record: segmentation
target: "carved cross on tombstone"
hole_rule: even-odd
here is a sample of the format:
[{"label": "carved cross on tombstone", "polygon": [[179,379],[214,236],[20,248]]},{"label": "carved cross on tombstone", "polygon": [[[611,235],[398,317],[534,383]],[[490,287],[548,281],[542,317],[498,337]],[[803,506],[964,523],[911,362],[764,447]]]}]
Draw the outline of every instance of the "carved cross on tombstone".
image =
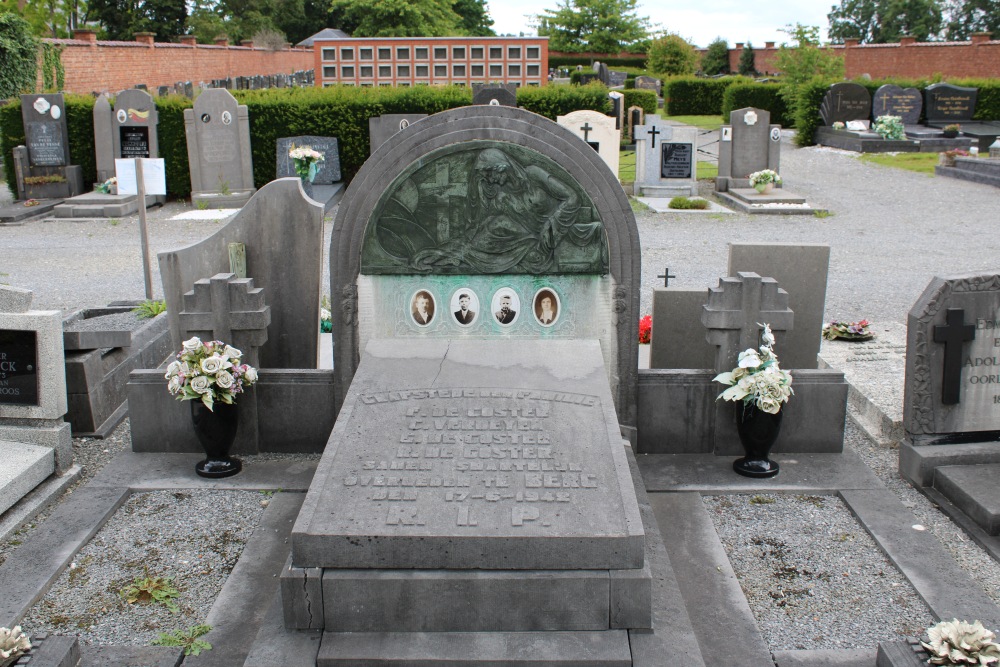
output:
[{"label": "carved cross on tombstone", "polygon": [[656,145],[656,137],[660,132],[655,125],[649,129],[647,133],[651,136],[651,148],[655,149]]},{"label": "carved cross on tombstone", "polygon": [[975,339],[975,325],[969,324],[964,324],[964,309],[958,308],[948,308],[946,315],[946,325],[934,326],[934,341],[945,345],[942,385],[942,403],[946,405],[958,404],[960,400],[962,359],[962,354],[964,343]]},{"label": "carved cross on tombstone", "polygon": [[183,338],[198,336],[204,340],[221,340],[244,352],[243,361],[253,366],[258,366],[259,349],[267,340],[267,327],[271,320],[270,306],[265,305],[263,288],[254,288],[252,279],[247,278],[239,279],[232,273],[220,273],[207,280],[195,281],[193,290],[184,295],[182,311],[179,315],[180,330]]},{"label": "carved cross on tombstone", "polygon": [[453,236],[460,235],[465,229],[455,230],[451,228],[450,214],[452,198],[466,198],[468,194],[468,184],[463,182],[450,182],[450,176],[447,164],[437,163],[435,167],[434,178],[418,186],[421,205],[425,207],[434,218],[436,239],[440,243]]},{"label": "carved cross on tombstone", "polygon": [[718,287],[709,289],[709,296],[702,315],[702,323],[707,327],[706,340],[717,347],[716,370],[721,372],[733,369],[742,350],[759,347],[759,334],[764,323],[770,324],[772,331],[787,331],[793,329],[793,313],[788,307],[788,293],[778,287],[778,283],[772,278],[764,278],[753,272],[739,272],[736,277],[721,278]]},{"label": "carved cross on tombstone", "polygon": [[589,122],[585,122],[585,124],[579,129],[584,132],[584,140],[589,142],[589,132],[595,129],[589,125]]},{"label": "carved cross on tombstone", "polygon": [[678,277],[675,275],[670,274],[669,267],[666,267],[664,274],[656,276],[659,278],[664,278],[664,287],[669,287],[669,279]]}]

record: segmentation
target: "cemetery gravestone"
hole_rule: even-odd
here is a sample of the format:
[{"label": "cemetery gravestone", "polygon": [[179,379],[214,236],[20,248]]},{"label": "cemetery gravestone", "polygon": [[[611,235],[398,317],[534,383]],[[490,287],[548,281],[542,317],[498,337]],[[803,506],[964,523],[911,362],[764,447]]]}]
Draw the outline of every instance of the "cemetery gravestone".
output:
[{"label": "cemetery gravestone", "polygon": [[586,85],[595,80],[599,80],[598,74],[596,73],[581,72],[579,75],[579,85]]},{"label": "cemetery gravestone", "polygon": [[923,107],[921,92],[915,88],[905,88],[892,84],[882,85],[875,93],[872,102],[872,119],[876,120],[880,116],[890,115],[900,117],[904,125],[918,125]]},{"label": "cemetery gravestone", "polygon": [[860,120],[869,120],[871,112],[871,97],[867,89],[859,84],[847,82],[831,84],[821,104],[820,114],[825,125],[831,125],[835,122],[845,122]]},{"label": "cemetery gravestone", "polygon": [[962,136],[973,139],[980,152],[985,154],[1000,134],[1000,121],[973,121],[978,95],[978,89],[969,87],[961,87],[946,83],[939,83],[925,87],[925,113],[928,126],[941,128],[948,124],[957,123],[961,125]]},{"label": "cemetery gravestone", "polygon": [[279,138],[276,142],[276,178],[299,177],[295,170],[293,161],[289,156],[289,150],[294,146],[298,147],[307,146],[324,155],[324,160],[318,163],[318,170],[312,183],[303,180],[303,186],[308,196],[324,205],[325,210],[329,210],[339,199],[342,194],[343,186],[340,182],[342,177],[339,158],[338,141],[335,137],[309,136]]},{"label": "cemetery gravestone", "polygon": [[128,89],[119,92],[116,97],[113,112],[116,131],[112,133],[116,158],[158,158],[158,139],[157,135],[158,113],[152,97],[146,91],[137,89]]},{"label": "cemetery gravestone", "polygon": [[618,175],[619,163],[620,132],[616,129],[614,120],[605,115],[595,111],[581,110],[562,116],[557,117],[557,123],[567,128],[598,152],[602,159],[614,175]]},{"label": "cemetery gravestone", "polygon": [[495,105],[516,107],[516,86],[513,84],[485,84],[473,83],[473,105]]},{"label": "cemetery gravestone", "polygon": [[615,119],[615,129],[621,131],[624,125],[624,96],[622,93],[615,91],[610,91],[608,96],[612,103],[612,108],[610,116]]},{"label": "cemetery gravestone", "polygon": [[627,78],[627,72],[619,71],[609,71],[609,86],[613,88],[622,87],[625,85]]},{"label": "cemetery gravestone", "polygon": [[697,127],[665,125],[657,115],[647,116],[646,124],[636,127],[636,178],[635,185],[638,193],[648,197],[694,196],[698,194],[697,185],[697,156],[695,148],[698,134]]},{"label": "cemetery gravestone", "polygon": [[634,131],[635,127],[643,124],[645,116],[643,108],[638,106],[631,106],[627,112],[627,135],[630,143],[635,144],[635,136]]},{"label": "cemetery gravestone", "polygon": [[112,118],[113,114],[107,95],[101,94],[95,101],[93,112],[94,133],[95,137],[94,147],[97,170],[97,180],[99,184],[115,176],[113,128]]},{"label": "cemetery gravestone", "polygon": [[610,86],[611,76],[610,69],[603,63],[597,62],[592,66],[600,82],[606,86]]},{"label": "cemetery gravestone", "polygon": [[82,167],[70,165],[70,156],[64,98],[62,94],[33,94],[21,96],[21,110],[28,154],[28,173],[24,176],[62,176],[66,181],[40,184],[19,183],[19,190],[23,190],[28,198],[64,198],[78,194],[83,190]]},{"label": "cemetery gravestone", "polygon": [[211,207],[239,207],[244,205],[254,193],[248,112],[246,105],[240,105],[228,91],[223,89],[210,89],[201,93],[195,101],[193,109],[185,109],[184,114],[192,188],[192,201],[196,206],[202,202]]},{"label": "cemetery gravestone", "polygon": [[369,118],[370,148],[371,155],[390,138],[400,132],[404,131],[413,123],[426,117],[428,114],[388,114]]},{"label": "cemetery gravestone", "polygon": [[780,126],[770,124],[770,113],[765,109],[745,108],[730,112],[729,125],[722,126],[718,165],[719,171],[716,180],[716,190],[723,193],[732,188],[751,188],[748,178],[750,174],[765,169],[770,169],[780,174],[780,145],[781,141]]},{"label": "cemetery gravestone", "polygon": [[[815,130],[814,139],[818,144],[860,152],[915,152],[920,150],[920,146],[917,142],[905,139],[897,140],[887,140],[871,129],[872,100],[866,88],[857,83],[844,82],[831,85],[824,98],[820,108],[820,114],[824,124]],[[833,123],[844,123],[846,128],[838,130],[832,128]]]},{"label": "cemetery gravestone", "polygon": [[641,75],[636,77],[635,84],[635,89],[646,90],[654,90],[658,96],[661,94],[661,89],[662,83],[660,79],[643,75]]}]

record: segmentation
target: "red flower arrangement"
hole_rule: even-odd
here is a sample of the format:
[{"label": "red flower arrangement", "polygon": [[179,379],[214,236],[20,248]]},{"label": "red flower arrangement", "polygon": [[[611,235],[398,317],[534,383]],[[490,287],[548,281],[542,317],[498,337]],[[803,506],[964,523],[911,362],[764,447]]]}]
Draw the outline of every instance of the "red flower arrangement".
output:
[{"label": "red flower arrangement", "polygon": [[639,344],[648,344],[651,340],[651,332],[652,326],[651,315],[646,315],[639,320]]}]

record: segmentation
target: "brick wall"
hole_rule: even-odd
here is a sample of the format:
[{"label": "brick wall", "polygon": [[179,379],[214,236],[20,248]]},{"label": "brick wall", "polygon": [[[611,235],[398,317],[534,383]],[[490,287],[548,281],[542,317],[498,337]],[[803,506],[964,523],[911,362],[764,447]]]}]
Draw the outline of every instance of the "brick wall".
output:
[{"label": "brick wall", "polygon": [[[229,77],[276,74],[313,69],[313,49],[287,49],[280,51],[255,49],[251,46],[195,45],[191,39],[182,44],[153,42],[150,35],[137,35],[135,42],[98,41],[92,31],[78,31],[73,39],[47,39],[43,41],[63,46],[62,61],[65,73],[64,93],[115,92],[143,83],[154,92],[156,87],[185,81],[200,82]],[[37,84],[42,87],[41,72]]]},{"label": "brick wall", "polygon": [[[1000,73],[1000,40],[989,40],[989,34],[974,34],[969,42],[916,42],[914,38],[902,38],[899,43],[858,45],[857,40],[846,40],[845,44],[831,47],[835,53],[844,57],[846,78],[853,78],[866,74],[876,79],[888,77],[922,78],[940,74],[946,78],[969,77],[997,77]],[[769,74],[775,73],[774,59],[777,49],[772,41],[763,48],[754,48],[755,62],[758,71]],[[744,44],[738,42],[729,54],[731,71],[736,72]]]}]

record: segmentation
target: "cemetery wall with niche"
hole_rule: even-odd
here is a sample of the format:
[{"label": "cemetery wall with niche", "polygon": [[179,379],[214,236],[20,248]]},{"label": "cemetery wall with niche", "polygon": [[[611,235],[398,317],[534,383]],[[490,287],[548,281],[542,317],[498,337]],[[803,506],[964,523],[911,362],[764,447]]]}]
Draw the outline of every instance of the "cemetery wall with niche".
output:
[{"label": "cemetery wall with niche", "polygon": [[[65,72],[64,92],[86,94],[91,92],[113,91],[144,84],[151,89],[181,81],[206,81],[230,77],[285,73],[313,68],[313,53],[311,49],[287,49],[276,51],[257,49],[248,46],[160,43],[144,41],[142,36],[136,36],[136,42],[98,41],[93,31],[76,31],[74,39],[42,40],[62,47],[61,61]],[[39,71],[38,90],[43,88],[42,76]]]}]

